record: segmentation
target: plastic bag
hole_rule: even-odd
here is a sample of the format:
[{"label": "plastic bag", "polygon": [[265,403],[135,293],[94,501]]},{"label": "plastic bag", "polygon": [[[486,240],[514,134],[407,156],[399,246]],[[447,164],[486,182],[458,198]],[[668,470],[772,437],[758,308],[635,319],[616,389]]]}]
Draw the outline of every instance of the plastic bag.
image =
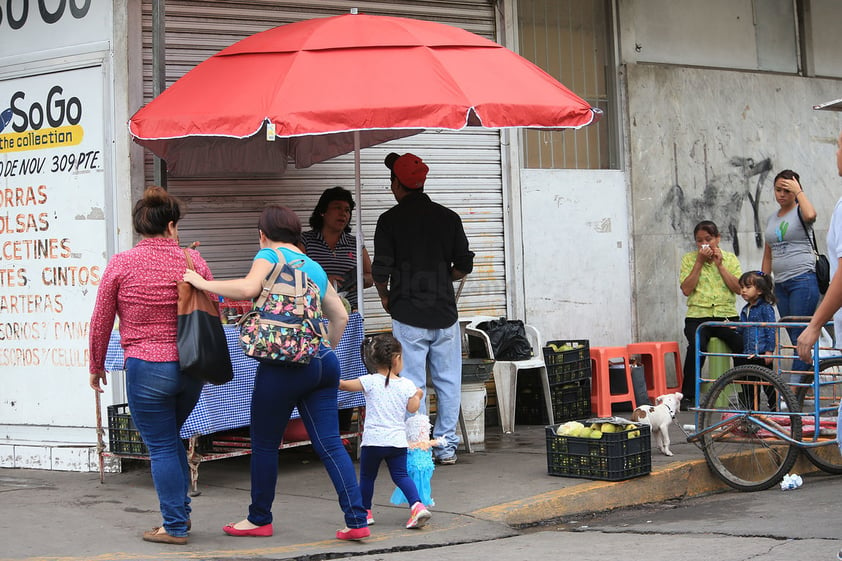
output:
[{"label": "plastic bag", "polygon": [[488,334],[495,360],[515,361],[529,359],[533,356],[531,344],[526,336],[524,324],[519,320],[508,320],[502,318],[481,323],[477,327]]}]

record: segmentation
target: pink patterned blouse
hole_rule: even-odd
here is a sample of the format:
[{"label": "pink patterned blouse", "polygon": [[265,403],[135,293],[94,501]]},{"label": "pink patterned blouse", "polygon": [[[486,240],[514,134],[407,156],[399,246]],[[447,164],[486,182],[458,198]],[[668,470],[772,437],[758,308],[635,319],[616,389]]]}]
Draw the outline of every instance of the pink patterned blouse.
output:
[{"label": "pink patterned blouse", "polygon": [[[179,360],[176,343],[177,329],[177,298],[176,281],[181,280],[187,267],[185,256],[177,240],[169,238],[147,238],[141,240],[134,248],[114,255],[106,266],[98,291],[89,331],[90,372],[97,374],[104,372],[104,361],[116,314],[120,318],[119,327],[124,356],[154,362],[165,362]],[[213,279],[209,268],[197,250],[188,250],[198,273],[206,279]]]}]

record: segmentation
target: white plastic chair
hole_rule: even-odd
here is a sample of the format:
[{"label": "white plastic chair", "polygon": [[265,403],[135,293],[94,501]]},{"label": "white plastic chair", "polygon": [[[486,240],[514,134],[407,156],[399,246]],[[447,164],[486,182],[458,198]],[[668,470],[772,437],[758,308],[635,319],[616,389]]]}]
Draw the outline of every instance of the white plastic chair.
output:
[{"label": "white plastic chair", "polygon": [[538,369],[541,377],[548,416],[549,424],[554,424],[553,411],[548,375],[544,359],[540,333],[535,327],[525,324],[525,331],[531,345],[534,357],[526,360],[514,361],[504,361],[495,359],[489,336],[486,332],[477,327],[480,323],[498,318],[487,316],[477,316],[469,318],[464,318],[470,320],[465,330],[468,337],[476,337],[482,340],[488,357],[495,360],[493,371],[500,422],[504,433],[514,433],[516,404],[517,382],[518,371],[526,369]]}]

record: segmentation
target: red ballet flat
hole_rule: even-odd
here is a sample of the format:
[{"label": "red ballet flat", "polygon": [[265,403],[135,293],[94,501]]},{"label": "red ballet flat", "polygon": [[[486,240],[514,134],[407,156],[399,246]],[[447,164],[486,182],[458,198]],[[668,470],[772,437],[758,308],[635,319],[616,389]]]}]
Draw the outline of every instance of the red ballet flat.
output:
[{"label": "red ballet flat", "polygon": [[360,540],[370,536],[370,530],[367,526],[362,528],[347,528],[343,530],[338,530],[336,533],[336,538],[342,540]]},{"label": "red ballet flat", "polygon": [[236,529],[233,524],[228,524],[223,527],[223,531],[230,536],[241,537],[269,537],[273,535],[273,528],[272,523],[249,529]]}]

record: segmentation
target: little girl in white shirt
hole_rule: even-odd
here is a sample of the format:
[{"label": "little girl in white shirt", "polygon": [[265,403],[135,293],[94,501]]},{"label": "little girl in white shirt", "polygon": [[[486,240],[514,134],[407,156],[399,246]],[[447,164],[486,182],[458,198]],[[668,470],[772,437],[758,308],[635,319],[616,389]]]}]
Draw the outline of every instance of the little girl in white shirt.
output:
[{"label": "little girl in white shirt", "polygon": [[411,512],[406,528],[422,528],[432,516],[420,499],[417,488],[407,471],[407,439],[405,429],[406,412],[415,413],[419,408],[423,392],[410,381],[399,376],[403,366],[400,342],[391,335],[381,334],[366,338],[361,346],[362,359],[368,370],[373,373],[350,380],[340,380],[339,389],[345,391],[363,391],[366,402],[366,412],[360,456],[360,489],[370,525],[374,523],[371,507],[375,481],[381,461],[385,460],[392,480],[403,492],[411,506]]}]

